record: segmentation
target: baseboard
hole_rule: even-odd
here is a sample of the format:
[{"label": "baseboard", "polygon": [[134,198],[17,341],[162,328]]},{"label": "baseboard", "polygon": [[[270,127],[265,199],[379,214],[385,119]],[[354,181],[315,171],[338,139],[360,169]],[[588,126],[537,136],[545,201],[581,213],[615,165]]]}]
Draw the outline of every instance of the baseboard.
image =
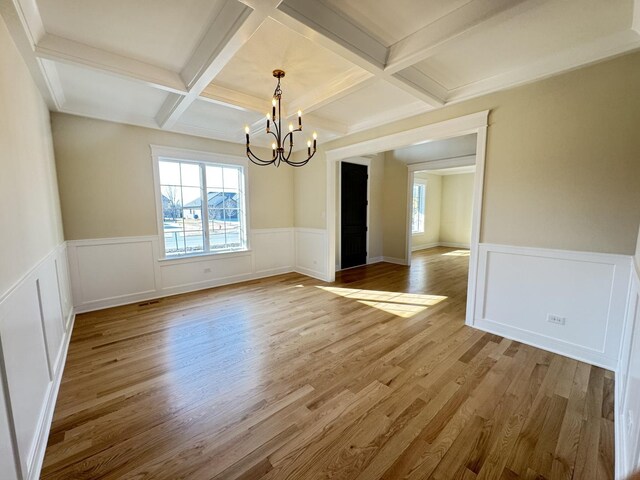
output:
[{"label": "baseboard", "polygon": [[325,273],[321,271],[314,270],[299,266],[296,266],[294,270],[297,273],[304,275],[323,281],[328,281],[327,277]]},{"label": "baseboard", "polygon": [[367,263],[368,264],[372,264],[379,263],[384,261],[383,258],[385,257],[381,256],[375,256],[377,257],[372,257],[368,258]]},{"label": "baseboard", "polygon": [[430,248],[441,247],[448,247],[452,248],[469,249],[471,245],[467,243],[445,242],[433,242],[426,244],[412,245],[412,252],[426,249]]},{"label": "baseboard", "polygon": [[471,244],[467,243],[447,242],[439,242],[439,246],[444,247],[456,248],[465,249],[469,249]]},{"label": "baseboard", "polygon": [[46,403],[40,421],[34,454],[32,463],[28,469],[27,480],[36,480],[40,478],[40,473],[42,468],[50,430],[52,423],[57,398],[66,362],[67,354],[71,338],[76,315],[73,308],[70,313],[69,327],[65,335],[60,354],[61,361],[58,363],[58,367],[50,385]]},{"label": "baseboard", "polygon": [[382,259],[383,262],[401,265],[406,266],[408,265],[407,260],[403,258],[399,258],[386,256],[383,256]]},{"label": "baseboard", "polygon": [[294,268],[289,266],[269,270],[265,270],[254,273],[244,274],[220,278],[205,282],[200,282],[177,287],[171,287],[164,289],[156,290],[91,302],[76,306],[75,311],[77,314],[84,313],[136,303],[187,293],[259,279],[294,272]]},{"label": "baseboard", "polygon": [[440,246],[440,242],[431,242],[433,243],[419,244],[412,244],[411,252],[412,250],[412,252],[430,248],[432,248]]},{"label": "baseboard", "polygon": [[[548,351],[583,362],[610,370],[615,371],[617,363],[617,359],[608,357],[598,352],[592,351],[577,345],[572,345],[532,332],[526,331],[507,325],[487,319],[480,318],[476,318],[474,322],[473,327],[483,331],[523,343],[544,350]],[[561,343],[561,345],[556,345],[556,343]]]}]

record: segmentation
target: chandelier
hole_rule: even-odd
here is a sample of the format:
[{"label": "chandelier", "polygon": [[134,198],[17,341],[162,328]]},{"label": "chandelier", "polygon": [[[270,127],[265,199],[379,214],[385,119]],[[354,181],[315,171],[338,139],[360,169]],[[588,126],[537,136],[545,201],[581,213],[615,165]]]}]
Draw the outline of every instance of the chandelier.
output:
[{"label": "chandelier", "polygon": [[[317,136],[315,132],[313,134],[313,144],[311,140],[307,140],[307,159],[296,162],[290,159],[294,144],[293,137],[294,132],[298,132],[302,131],[302,112],[298,109],[298,125],[294,128],[293,123],[289,123],[289,132],[283,137],[281,110],[281,103],[282,91],[280,85],[281,78],[285,77],[285,72],[279,69],[273,70],[273,76],[278,79],[276,88],[273,95],[272,104],[272,112],[266,114],[266,133],[273,135],[275,140],[272,144],[272,154],[271,158],[266,160],[260,158],[251,151],[249,135],[250,131],[249,126],[245,126],[246,142],[246,150],[247,156],[255,165],[264,166],[274,164],[277,168],[282,162],[295,167],[300,167],[306,165],[316,152],[316,144]],[[270,126],[273,121],[273,130]]]}]

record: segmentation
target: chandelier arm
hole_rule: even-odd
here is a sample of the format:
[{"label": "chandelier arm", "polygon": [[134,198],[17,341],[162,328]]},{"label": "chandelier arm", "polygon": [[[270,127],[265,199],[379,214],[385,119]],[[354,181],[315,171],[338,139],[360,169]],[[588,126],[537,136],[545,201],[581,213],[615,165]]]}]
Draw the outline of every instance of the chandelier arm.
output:
[{"label": "chandelier arm", "polygon": [[297,167],[303,166],[311,160],[315,154],[317,150],[314,149],[310,156],[307,157],[307,159],[299,162],[286,162],[290,165]]},{"label": "chandelier arm", "polygon": [[264,160],[255,155],[248,147],[247,151],[247,155],[248,157],[252,162],[257,164],[261,166],[265,166],[269,165],[273,163],[275,159],[269,160],[271,161]]}]

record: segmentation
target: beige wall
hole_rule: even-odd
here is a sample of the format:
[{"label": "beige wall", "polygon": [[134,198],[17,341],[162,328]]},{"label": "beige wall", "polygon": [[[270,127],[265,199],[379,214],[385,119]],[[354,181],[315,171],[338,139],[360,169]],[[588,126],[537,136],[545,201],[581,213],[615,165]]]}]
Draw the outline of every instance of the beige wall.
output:
[{"label": "beige wall", "polygon": [[458,174],[442,176],[442,196],[441,203],[440,242],[466,245],[470,245],[472,219],[474,174]]},{"label": "beige wall", "polygon": [[[352,135],[323,145],[325,149],[335,148],[479,111],[490,109],[481,242],[587,251],[631,254],[635,252],[640,214],[640,138],[637,131],[640,124],[640,51],[524,86],[459,103],[385,126]],[[320,152],[310,165],[296,172],[296,226],[324,228],[325,188],[324,155]]]},{"label": "beige wall", "polygon": [[383,206],[382,210],[383,222],[383,256],[401,259],[406,258],[406,236],[407,218],[406,214],[407,192],[407,168],[405,164],[395,159],[391,152],[386,152],[384,166],[383,197]]},{"label": "beige wall", "polygon": [[384,169],[384,154],[378,154],[372,158],[369,171],[370,200],[369,209],[369,258],[381,257],[383,254],[383,227],[384,223],[383,212],[383,191]]},{"label": "beige wall", "polygon": [[11,39],[4,23],[0,17],[0,205],[0,229],[3,233],[0,251],[0,296],[50,252],[64,240],[61,220],[48,110],[39,93],[26,66]]},{"label": "beige wall", "polygon": [[[430,174],[423,172],[416,172],[414,176],[414,182],[424,182],[426,186],[425,213],[425,229],[424,233],[412,235],[412,249],[417,249],[432,246],[440,241],[441,215],[442,179],[441,175]],[[406,207],[397,214],[406,216]]]},{"label": "beige wall", "polygon": [[[185,135],[56,113],[51,115],[61,201],[66,238],[70,240],[145,235],[157,234],[156,213],[150,144],[243,156],[243,149],[240,145]],[[293,226],[293,172],[288,166],[274,167],[258,167],[251,164],[249,170],[249,199],[251,228],[276,228]]]}]

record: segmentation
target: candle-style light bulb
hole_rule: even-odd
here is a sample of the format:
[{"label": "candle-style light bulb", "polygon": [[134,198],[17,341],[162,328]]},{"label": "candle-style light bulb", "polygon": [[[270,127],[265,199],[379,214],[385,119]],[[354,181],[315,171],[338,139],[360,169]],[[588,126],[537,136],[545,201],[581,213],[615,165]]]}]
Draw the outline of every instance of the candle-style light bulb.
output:
[{"label": "candle-style light bulb", "polygon": [[313,147],[315,153],[316,148],[317,134],[315,131],[313,134]]},{"label": "candle-style light bulb", "polygon": [[250,129],[248,125],[246,125],[245,128],[245,133],[248,134],[250,133]]},{"label": "candle-style light bulb", "polygon": [[308,148],[312,147],[311,146],[311,140],[308,140],[307,143]]},{"label": "candle-style light bulb", "polygon": [[298,126],[300,129],[302,125],[302,121],[301,118],[302,114],[301,110],[298,110]]},{"label": "candle-style light bulb", "polygon": [[315,132],[313,132],[313,139],[316,140],[317,138],[317,133]]},{"label": "candle-style light bulb", "polygon": [[274,98],[276,97],[272,98],[272,106],[275,107],[276,105],[276,98]]},{"label": "candle-style light bulb", "polygon": [[291,122],[289,125],[289,131],[292,132],[294,127],[293,128],[293,124]]},{"label": "candle-style light bulb", "polygon": [[272,148],[275,152],[276,148],[276,143],[274,143],[276,142],[272,143]]}]

